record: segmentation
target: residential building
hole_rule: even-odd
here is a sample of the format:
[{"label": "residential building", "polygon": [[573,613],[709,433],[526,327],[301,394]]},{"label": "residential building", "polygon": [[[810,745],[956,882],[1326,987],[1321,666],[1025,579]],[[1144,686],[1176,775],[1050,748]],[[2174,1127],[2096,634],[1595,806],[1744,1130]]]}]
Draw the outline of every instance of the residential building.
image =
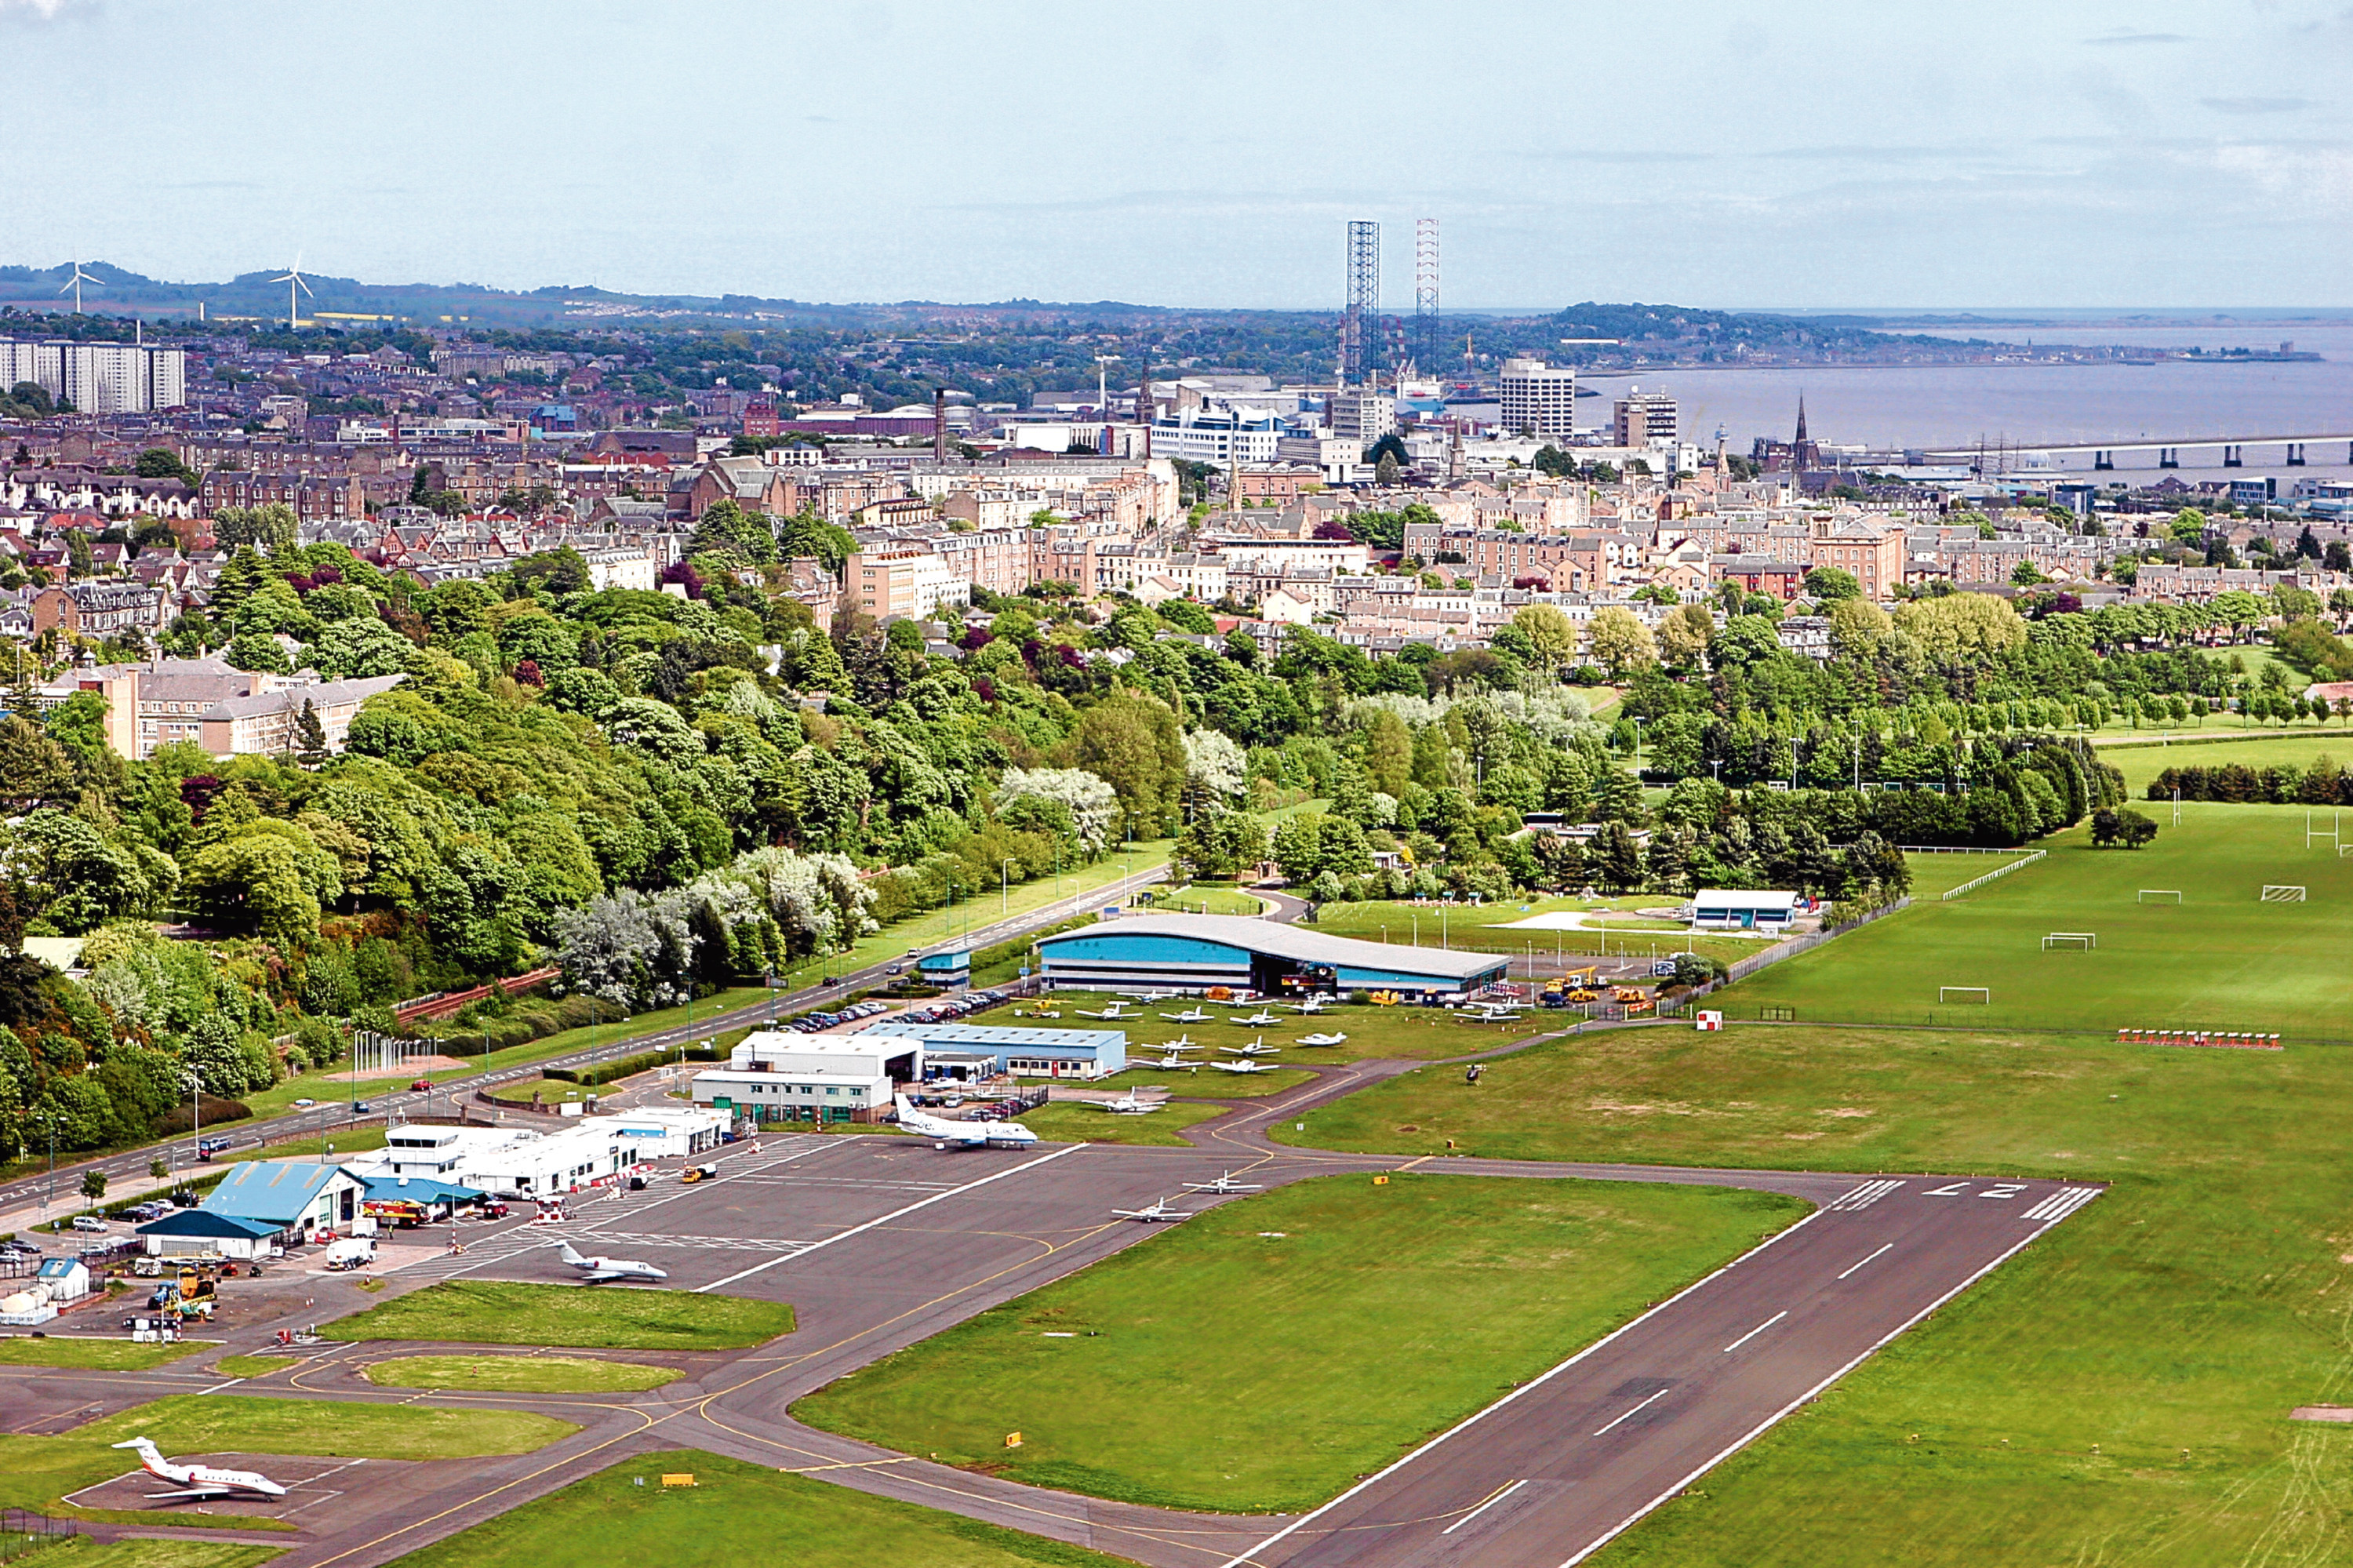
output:
[{"label": "residential building", "polygon": [[1665,393],[1641,393],[1638,387],[1630,387],[1627,396],[1616,400],[1613,407],[1614,444],[1621,448],[1677,445],[1679,440],[1679,411],[1676,397]]},{"label": "residential building", "polygon": [[1576,396],[1576,372],[1573,366],[1552,367],[1537,358],[1506,359],[1500,371],[1500,425],[1504,430],[1550,440],[1566,440],[1573,435]]},{"label": "residential building", "polygon": [[944,605],[961,609],[970,603],[972,584],[945,556],[934,549],[881,554],[857,553],[849,556],[845,571],[846,591],[856,608],[880,620],[932,618]]},{"label": "residential building", "polygon": [[78,343],[62,340],[0,339],[0,387],[28,381],[40,386],[54,398],[69,401],[77,412],[94,415],[150,412],[185,406],[185,351],[138,344]]}]

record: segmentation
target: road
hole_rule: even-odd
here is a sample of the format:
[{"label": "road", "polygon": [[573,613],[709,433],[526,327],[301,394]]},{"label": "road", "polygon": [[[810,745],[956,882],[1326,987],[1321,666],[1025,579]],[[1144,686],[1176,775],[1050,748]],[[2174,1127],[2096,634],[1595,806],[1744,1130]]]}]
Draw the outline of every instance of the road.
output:
[{"label": "road", "polygon": [[[828,999],[879,983],[900,959],[879,961],[818,985],[779,994],[755,1004],[699,1017],[691,1024],[630,1035],[595,1048],[466,1077],[454,1088],[428,1093],[400,1092],[369,1097],[370,1114],[353,1118],[344,1098],[329,1105],[227,1124],[202,1136],[228,1138],[235,1149],[313,1138],[331,1139],[337,1131],[385,1121],[393,1114],[427,1114],[436,1100],[453,1107],[478,1089],[541,1075],[547,1067],[578,1067],[689,1042],[821,1005]],[[59,1161],[53,1174],[45,1170],[0,1186],[0,1231],[26,1228],[49,1212],[67,1213],[82,1206],[77,1196],[84,1174],[92,1168],[106,1173],[110,1202],[168,1186],[149,1174],[152,1161],[164,1159],[178,1181],[203,1168],[197,1162],[197,1133],[107,1155]],[[996,922],[963,936],[975,949],[1000,943],[1067,917],[1068,907],[1059,900],[1044,908]],[[1138,887],[1157,880],[1167,869],[1166,862],[1138,869],[1127,882]],[[333,1075],[322,1072],[317,1078],[322,1096],[338,1095]],[[1100,891],[1083,903],[1074,897],[1071,907],[1099,907],[1105,895]],[[65,1208],[45,1201],[52,1190]]]}]

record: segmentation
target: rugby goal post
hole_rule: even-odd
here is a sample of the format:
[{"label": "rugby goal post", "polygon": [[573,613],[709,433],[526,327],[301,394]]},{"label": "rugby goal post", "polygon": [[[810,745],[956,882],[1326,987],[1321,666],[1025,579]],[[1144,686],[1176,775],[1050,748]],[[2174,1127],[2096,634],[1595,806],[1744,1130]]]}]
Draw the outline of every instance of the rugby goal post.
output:
[{"label": "rugby goal post", "polygon": [[2263,902],[2294,903],[2306,902],[2307,888],[2304,885],[2264,885],[2262,889],[2259,901]]},{"label": "rugby goal post", "polygon": [[2068,949],[2091,950],[2096,948],[2096,935],[2092,933],[2051,933],[2042,938],[2043,950]]},{"label": "rugby goal post", "polygon": [[1957,995],[1964,1001],[1974,1001],[1981,1004],[1989,1005],[1990,1000],[1989,988],[1963,986],[1944,986],[1939,988],[1939,1004]]},{"label": "rugby goal post", "polygon": [[2138,891],[2137,903],[2146,904],[2153,897],[2162,900],[2168,898],[2177,905],[2183,903],[2183,896],[2180,890],[2144,889]]}]

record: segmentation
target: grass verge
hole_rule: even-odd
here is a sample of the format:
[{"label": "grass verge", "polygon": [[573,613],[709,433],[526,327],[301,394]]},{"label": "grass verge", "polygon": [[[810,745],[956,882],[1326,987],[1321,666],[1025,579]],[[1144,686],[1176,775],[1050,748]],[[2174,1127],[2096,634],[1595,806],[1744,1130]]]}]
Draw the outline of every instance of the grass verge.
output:
[{"label": "grass verge", "polygon": [[442,1459],[530,1452],[579,1430],[575,1424],[526,1412],[212,1395],[171,1395],[76,1428],[67,1436],[74,1439],[111,1444],[142,1436],[153,1437],[171,1454],[240,1452],[390,1459]]},{"label": "grass verge", "polygon": [[1048,1105],[1016,1118],[1037,1131],[1041,1139],[1060,1142],[1084,1142],[1138,1146],[1186,1146],[1179,1129],[1225,1115],[1225,1107],[1209,1105],[1176,1103],[1147,1115],[1117,1115],[1068,1103]]},{"label": "grass verge", "polygon": [[[1038,1485],[1163,1506],[1256,1512],[1312,1507],[1549,1366],[1806,1212],[1803,1204],[1774,1195],[1710,1189],[1401,1174],[1378,1186],[1364,1176],[1322,1178],[1210,1210],[1154,1239],[842,1379],[794,1406],[797,1416],[826,1428]],[[1002,1446],[1007,1430],[1024,1434],[1020,1449]]]},{"label": "grass verge", "polygon": [[[282,1553],[280,1548],[226,1542],[131,1537],[103,1543],[85,1535],[58,1541],[41,1548],[37,1562],[39,1568],[254,1568]],[[224,1524],[250,1522],[224,1518]]]},{"label": "grass verge", "polygon": [[23,1365],[113,1371],[145,1370],[218,1347],[218,1340],[184,1340],[174,1344],[137,1343],[129,1340],[49,1336],[37,1339],[26,1336],[0,1339],[0,1365]]},{"label": "grass verge", "polygon": [[696,1351],[747,1347],[793,1330],[793,1309],[786,1304],[672,1290],[591,1288],[569,1286],[449,1279],[322,1328],[323,1338],[343,1340],[396,1340],[472,1343]]},{"label": "grass verge", "polygon": [[676,1380],[682,1374],[671,1368],[586,1358],[500,1355],[448,1355],[397,1358],[367,1365],[364,1376],[379,1386],[522,1393],[593,1393],[645,1391]]}]

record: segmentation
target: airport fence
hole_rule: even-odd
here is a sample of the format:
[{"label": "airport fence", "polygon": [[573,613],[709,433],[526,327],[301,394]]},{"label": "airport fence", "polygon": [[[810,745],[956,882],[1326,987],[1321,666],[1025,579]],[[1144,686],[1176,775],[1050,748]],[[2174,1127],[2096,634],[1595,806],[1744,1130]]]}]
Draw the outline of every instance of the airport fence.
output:
[{"label": "airport fence", "polygon": [[1659,1005],[1660,1016],[1679,1016],[1713,992],[1737,982],[1770,966],[1806,952],[1861,927],[1908,908],[1913,901],[1906,895],[1819,931],[1788,938],[1757,954],[1732,964],[1725,978],[1707,982]]},{"label": "airport fence", "polygon": [[0,1510],[0,1562],[8,1562],[80,1533],[77,1521],[18,1509]]}]

